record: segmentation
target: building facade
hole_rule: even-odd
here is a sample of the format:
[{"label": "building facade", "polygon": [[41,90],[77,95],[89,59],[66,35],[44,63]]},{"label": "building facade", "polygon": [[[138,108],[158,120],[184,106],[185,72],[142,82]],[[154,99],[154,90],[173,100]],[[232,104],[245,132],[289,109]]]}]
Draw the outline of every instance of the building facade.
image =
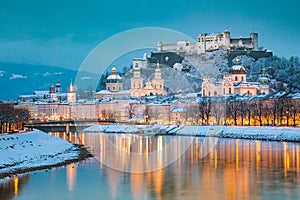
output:
[{"label": "building facade", "polygon": [[168,51],[178,51],[176,52],[183,51],[189,53],[195,53],[199,54],[220,49],[229,50],[243,49],[244,50],[258,50],[258,33],[250,33],[249,38],[231,38],[230,32],[226,29],[223,33],[213,34],[204,33],[199,35],[196,42],[179,41],[175,44],[163,44],[162,42],[158,42],[157,47],[157,52]]},{"label": "building facade", "polygon": [[164,86],[164,81],[162,78],[161,74],[161,70],[159,67],[159,63],[157,63],[157,66],[154,73],[154,78],[151,82],[150,80],[146,81],[145,86],[144,85],[144,81],[142,77],[141,76],[140,68],[134,69],[134,73],[132,78],[131,79],[131,90],[130,95],[133,97],[137,97],[153,95],[165,95]]},{"label": "building facade", "polygon": [[268,94],[269,92],[269,87],[267,84],[266,79],[267,78],[263,77],[261,79],[263,83],[259,82],[247,82],[246,77],[246,71],[244,67],[245,66],[240,65],[240,63],[239,59],[236,59],[236,65],[235,65],[230,69],[228,74],[225,74],[222,81],[220,82],[212,82],[211,78],[207,77],[203,77],[202,88],[202,97],[219,96],[235,94],[239,94],[241,95],[246,94],[250,96],[255,96],[261,94]]}]

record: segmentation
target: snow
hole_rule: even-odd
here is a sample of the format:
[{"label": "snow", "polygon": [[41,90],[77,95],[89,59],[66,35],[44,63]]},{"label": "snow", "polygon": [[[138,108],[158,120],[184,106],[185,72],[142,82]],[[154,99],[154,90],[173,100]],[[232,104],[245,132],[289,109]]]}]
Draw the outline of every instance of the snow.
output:
[{"label": "snow", "polygon": [[0,174],[14,171],[22,169],[27,169],[37,167],[53,165],[69,160],[78,158],[79,154],[79,149],[70,143],[62,139],[55,137],[49,135],[39,130],[35,130],[27,133],[15,134],[0,136]]},{"label": "snow", "polygon": [[10,81],[12,79],[27,79],[27,76],[20,74],[12,74],[10,78],[9,77]]},{"label": "snow", "polygon": [[116,133],[141,133],[147,135],[148,133],[153,134],[170,135],[193,136],[202,136],[204,137],[209,136],[225,138],[247,139],[264,140],[277,141],[281,141],[300,142],[300,128],[274,127],[264,127],[242,126],[205,126],[187,125],[183,126],[165,125],[130,125],[110,124],[105,125],[94,125],[83,130],[85,132],[93,132]]}]

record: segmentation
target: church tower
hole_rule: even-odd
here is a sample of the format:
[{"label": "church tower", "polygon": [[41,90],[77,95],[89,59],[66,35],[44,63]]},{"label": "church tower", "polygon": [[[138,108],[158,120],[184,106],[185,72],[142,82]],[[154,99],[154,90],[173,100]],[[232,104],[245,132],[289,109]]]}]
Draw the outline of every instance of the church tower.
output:
[{"label": "church tower", "polygon": [[133,74],[134,73],[132,78],[131,79],[131,96],[136,97],[142,96],[141,95],[141,93],[144,88],[143,80],[140,75],[140,68],[137,68],[133,70]]},{"label": "church tower", "polygon": [[73,86],[72,81],[73,80],[71,80],[69,88],[67,94],[67,101],[68,103],[72,103],[76,102],[76,88],[77,87]]},{"label": "church tower", "polygon": [[155,90],[155,93],[158,94],[164,94],[164,80],[162,78],[161,74],[161,70],[159,66],[159,63],[157,63],[157,67],[156,67],[154,75],[154,79],[152,81],[152,85]]},{"label": "church tower", "polygon": [[50,88],[50,94],[49,92],[50,96],[50,100],[55,101],[57,101],[57,98],[55,88],[53,84],[52,84]]}]

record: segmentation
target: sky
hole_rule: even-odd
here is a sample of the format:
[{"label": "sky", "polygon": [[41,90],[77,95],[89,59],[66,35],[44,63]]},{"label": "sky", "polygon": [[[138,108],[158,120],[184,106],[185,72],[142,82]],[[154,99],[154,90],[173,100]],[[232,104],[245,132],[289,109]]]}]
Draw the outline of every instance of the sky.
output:
[{"label": "sky", "polygon": [[0,62],[7,62],[37,64],[65,67],[66,68],[78,69],[86,57],[97,45],[111,37],[124,31],[136,28],[149,27],[157,27],[173,29],[196,39],[197,35],[201,33],[217,33],[228,29],[233,37],[249,37],[249,32],[259,32],[259,45],[272,50],[275,55],[282,57],[299,56],[300,48],[300,4],[298,0],[287,0],[283,1],[269,0],[252,0],[247,1],[235,0],[208,0],[204,1],[200,0],[163,0],[128,0],[124,1],[92,0],[87,1],[71,0],[47,0],[41,1],[35,0],[1,0],[0,5]]}]

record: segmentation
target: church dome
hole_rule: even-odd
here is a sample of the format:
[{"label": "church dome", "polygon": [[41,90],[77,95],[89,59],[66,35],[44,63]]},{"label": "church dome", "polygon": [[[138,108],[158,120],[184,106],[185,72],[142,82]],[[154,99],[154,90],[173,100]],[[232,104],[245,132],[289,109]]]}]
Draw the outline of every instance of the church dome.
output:
[{"label": "church dome", "polygon": [[117,70],[114,66],[112,69],[111,76],[110,74],[107,78],[107,83],[119,83],[123,80],[122,79],[117,73]]},{"label": "church dome", "polygon": [[60,82],[57,82],[56,85],[56,87],[61,87],[61,86]]},{"label": "church dome", "polygon": [[121,80],[122,78],[118,75],[111,74],[113,75],[109,75],[107,79],[108,80],[116,79]]},{"label": "church dome", "polygon": [[237,57],[236,62],[236,64],[234,66],[233,65],[229,71],[229,73],[234,74],[246,74],[246,72],[245,67],[240,64],[240,61]]}]

